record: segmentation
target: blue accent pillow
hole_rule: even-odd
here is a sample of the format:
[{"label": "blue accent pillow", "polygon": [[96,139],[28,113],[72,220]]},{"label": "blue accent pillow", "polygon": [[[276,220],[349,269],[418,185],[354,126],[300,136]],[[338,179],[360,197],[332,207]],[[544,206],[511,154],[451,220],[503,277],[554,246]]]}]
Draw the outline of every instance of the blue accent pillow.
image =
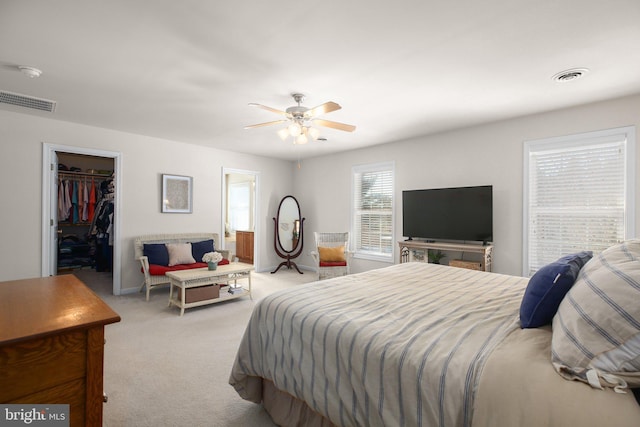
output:
[{"label": "blue accent pillow", "polygon": [[148,257],[149,264],[153,264],[157,265],[168,266],[169,262],[169,257],[167,249],[165,244],[143,244],[143,255]]},{"label": "blue accent pillow", "polygon": [[555,315],[562,300],[576,280],[580,270],[593,255],[591,251],[584,251],[574,254],[564,256],[556,261],[541,268],[532,276],[527,286],[520,308],[520,316],[521,328],[536,328],[550,323]]},{"label": "blue accent pillow", "polygon": [[581,252],[572,254],[561,257],[555,262],[568,262],[575,261],[580,265],[580,269],[591,259],[593,255],[592,251],[583,251]]},{"label": "blue accent pillow", "polygon": [[215,251],[214,240],[210,239],[208,240],[192,243],[191,242],[192,248],[192,255],[196,262],[203,262],[202,258],[206,253]]}]

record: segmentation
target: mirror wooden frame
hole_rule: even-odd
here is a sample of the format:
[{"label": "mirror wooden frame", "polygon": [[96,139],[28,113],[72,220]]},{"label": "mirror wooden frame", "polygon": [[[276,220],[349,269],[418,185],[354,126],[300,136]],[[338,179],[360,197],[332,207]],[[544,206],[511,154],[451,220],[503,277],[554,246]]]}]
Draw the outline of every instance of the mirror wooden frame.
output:
[{"label": "mirror wooden frame", "polygon": [[[303,231],[304,218],[301,215],[299,203],[294,196],[288,195],[282,198],[278,207],[277,216],[273,218],[275,230],[274,235],[274,246],[276,254],[281,258],[286,260],[281,262],[275,270],[270,273],[276,273],[281,267],[286,267],[289,269],[295,268],[300,274],[304,274],[292,260],[296,258],[302,253],[304,236]],[[288,200],[293,200],[297,209],[297,219],[293,219],[291,225],[292,227],[291,232],[292,246],[290,250],[283,247],[280,229],[281,227],[281,212],[283,205]],[[285,218],[289,220],[292,218]]]}]

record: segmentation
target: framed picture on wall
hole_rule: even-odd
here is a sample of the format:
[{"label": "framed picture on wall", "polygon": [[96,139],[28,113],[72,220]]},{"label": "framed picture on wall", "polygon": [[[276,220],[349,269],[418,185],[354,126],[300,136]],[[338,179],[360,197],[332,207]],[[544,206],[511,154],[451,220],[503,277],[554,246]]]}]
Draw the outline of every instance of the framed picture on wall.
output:
[{"label": "framed picture on wall", "polygon": [[192,186],[193,178],[188,176],[162,174],[162,213],[192,213]]}]

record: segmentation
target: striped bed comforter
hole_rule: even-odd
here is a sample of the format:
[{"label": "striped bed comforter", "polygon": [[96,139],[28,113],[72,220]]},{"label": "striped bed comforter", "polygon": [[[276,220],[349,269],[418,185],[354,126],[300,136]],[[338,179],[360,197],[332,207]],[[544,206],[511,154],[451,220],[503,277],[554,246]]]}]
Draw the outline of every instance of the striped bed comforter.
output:
[{"label": "striped bed comforter", "polygon": [[474,399],[483,367],[494,348],[512,331],[519,328],[518,310],[528,279],[423,263],[405,263],[367,272],[314,283],[271,294],[256,305],[242,340],[231,374],[230,383],[243,398],[259,403],[262,399],[261,378],[272,381],[277,388],[303,401],[314,410],[339,426],[471,426],[474,408]]}]

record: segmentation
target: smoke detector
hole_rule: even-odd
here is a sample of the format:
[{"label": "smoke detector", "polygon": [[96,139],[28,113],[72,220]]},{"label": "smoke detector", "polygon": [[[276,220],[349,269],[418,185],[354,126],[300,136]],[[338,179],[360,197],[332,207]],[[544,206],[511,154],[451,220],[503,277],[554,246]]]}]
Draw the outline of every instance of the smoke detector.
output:
[{"label": "smoke detector", "polygon": [[562,71],[552,76],[552,80],[563,83],[563,82],[567,82],[576,80],[582,77],[590,71],[586,68],[575,68]]},{"label": "smoke detector", "polygon": [[42,73],[42,71],[36,68],[28,66],[18,66],[18,68],[22,73],[31,78],[35,78],[39,77]]}]

